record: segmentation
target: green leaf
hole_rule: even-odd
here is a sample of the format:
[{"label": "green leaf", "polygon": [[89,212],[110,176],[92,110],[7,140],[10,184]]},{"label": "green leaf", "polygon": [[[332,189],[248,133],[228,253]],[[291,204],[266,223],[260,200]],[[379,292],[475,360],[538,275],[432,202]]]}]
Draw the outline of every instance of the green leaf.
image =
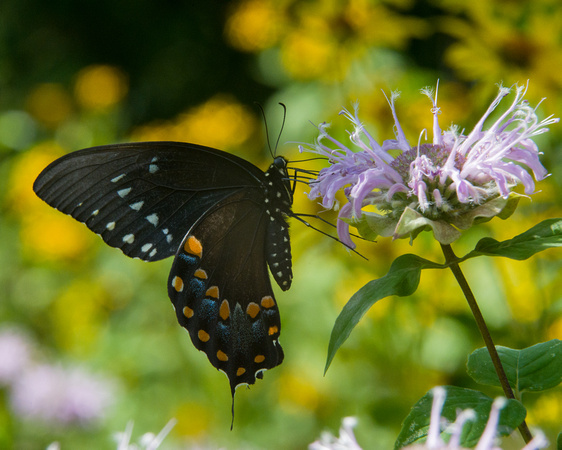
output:
[{"label": "green leaf", "polygon": [[344,307],[337,319],[331,334],[325,371],[327,371],[338,349],[348,337],[353,329],[371,306],[379,300],[391,295],[406,296],[411,295],[417,288],[420,278],[421,270],[425,268],[444,268],[445,266],[435,263],[412,254],[405,254],[394,260],[387,274],[380,279],[372,280],[355,293]]},{"label": "green leaf", "polygon": [[[496,346],[501,361],[511,386],[519,392],[530,391],[541,391],[555,387],[562,382],[562,341],[556,339],[544,343],[540,343],[521,350],[512,349],[500,346]],[[486,385],[501,386],[495,371],[489,354],[486,348],[479,348],[469,356],[467,366],[469,376],[479,383]]]},{"label": "green leaf", "polygon": [[[472,447],[476,445],[486,426],[492,405],[493,399],[478,391],[451,386],[442,386],[446,391],[446,398],[441,415],[451,423],[455,421],[459,410],[473,409],[476,414],[476,419],[465,423],[461,435],[461,447]],[[395,444],[395,449],[424,441],[428,434],[433,397],[431,390],[415,404],[402,424],[401,430]],[[517,400],[508,400],[500,414],[498,429],[498,434],[505,436],[511,434],[525,419],[526,411],[523,405]],[[442,433],[441,437],[447,442],[450,434]]]},{"label": "green leaf", "polygon": [[560,432],[557,437],[557,450],[562,450],[562,432]]},{"label": "green leaf", "polygon": [[523,260],[528,258],[539,252],[549,248],[562,246],[562,219],[556,218],[554,219],[548,219],[536,225],[527,231],[511,239],[505,241],[499,242],[491,238],[484,238],[479,241],[474,250],[464,257],[462,260],[482,255],[493,256],[501,256],[517,260]]}]

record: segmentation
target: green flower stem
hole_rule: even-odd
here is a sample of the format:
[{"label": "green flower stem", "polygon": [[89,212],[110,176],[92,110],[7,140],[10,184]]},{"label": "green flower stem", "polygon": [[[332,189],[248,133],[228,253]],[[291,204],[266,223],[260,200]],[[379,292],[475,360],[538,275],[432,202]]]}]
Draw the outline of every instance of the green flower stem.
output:
[{"label": "green flower stem", "polygon": [[[514,394],[502,365],[493,341],[475,298],[466,279],[457,262],[458,258],[454,253],[450,245],[441,244],[444,255],[447,262],[467,300],[480,332],[483,338],[504,392],[507,398],[515,399]],[[518,427],[521,434],[527,444],[532,440],[532,435],[525,421]]]}]

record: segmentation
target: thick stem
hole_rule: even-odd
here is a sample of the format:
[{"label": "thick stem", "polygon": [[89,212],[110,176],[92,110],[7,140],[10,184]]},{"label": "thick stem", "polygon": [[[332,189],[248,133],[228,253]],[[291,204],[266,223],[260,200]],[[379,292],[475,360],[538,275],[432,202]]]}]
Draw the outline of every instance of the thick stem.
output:
[{"label": "thick stem", "polygon": [[[474,317],[479,330],[485,343],[501,385],[507,398],[511,399],[515,399],[514,394],[502,365],[493,341],[475,298],[462,271],[461,270],[459,264],[454,261],[458,260],[450,245],[441,244],[442,249],[446,260],[458,283],[468,303]],[[532,438],[531,433],[525,421],[518,427],[521,434],[526,443],[530,442]]]}]

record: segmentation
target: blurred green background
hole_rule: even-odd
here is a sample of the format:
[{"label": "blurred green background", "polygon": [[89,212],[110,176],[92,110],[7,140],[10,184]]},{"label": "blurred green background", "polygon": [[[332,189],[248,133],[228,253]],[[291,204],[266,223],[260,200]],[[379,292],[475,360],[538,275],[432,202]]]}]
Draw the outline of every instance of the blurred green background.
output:
[{"label": "blurred green background", "polygon": [[[285,361],[250,388],[237,390],[234,431],[230,431],[230,395],[227,379],[193,348],[186,332],[177,323],[165,287],[172,259],[150,264],[128,259],[74,220],[49,208],[32,193],[32,181],[49,162],[68,152],[88,146],[135,140],[181,140],[212,146],[236,153],[266,169],[270,159],[257,102],[263,105],[274,141],[281,125],[283,101],[289,111],[281,142],[313,142],[318,122],[330,121],[335,135],[345,139],[346,122],[337,112],[359,99],[362,119],[378,141],[392,137],[392,118],[382,91],[402,90],[396,111],[411,143],[424,128],[431,130],[430,102],[418,90],[439,80],[440,125],[446,129],[452,121],[469,132],[495,96],[498,84],[529,83],[527,98],[533,105],[548,97],[538,108],[539,118],[562,113],[562,9],[559,0],[385,1],[370,0],[120,1],[72,1],[4,0],[0,8],[0,335],[20,338],[0,341],[0,353],[15,358],[30,355],[19,367],[57,367],[66,373],[79,368],[84,379],[94,379],[93,399],[76,394],[73,408],[42,387],[46,377],[4,376],[0,369],[0,448],[43,448],[57,440],[63,449],[116,448],[111,436],[134,420],[133,441],[147,431],[157,432],[174,416],[178,421],[162,448],[304,448],[326,429],[336,432],[343,416],[358,416],[357,439],[366,448],[390,448],[412,404],[438,383],[480,389],[465,374],[466,355],[484,345],[451,274],[427,270],[414,297],[385,299],[372,309],[339,352],[326,376],[322,377],[331,326],[347,299],[368,280],[384,275],[393,259],[406,251],[440,261],[439,247],[426,232],[411,245],[386,239],[358,245],[367,262],[331,240],[295,222],[291,227],[295,277],[290,291],[276,294],[281,313]],[[551,250],[524,262],[478,258],[463,265],[497,344],[519,348],[562,336],[562,288],[559,252]],[[561,215],[562,126],[536,138],[551,176],[539,184],[532,200],[523,199],[513,218],[505,222],[498,219],[467,232],[453,247],[462,255],[483,235],[507,240],[543,219]],[[540,426],[553,442],[562,422],[562,388],[537,395],[525,394],[529,426]],[[298,187],[293,210],[310,214],[318,209]],[[301,158],[294,143],[281,145],[278,152],[293,160]],[[49,405],[64,410],[64,414],[49,414]],[[483,388],[491,396],[501,395],[499,389]],[[517,437],[505,447],[523,445]]]}]

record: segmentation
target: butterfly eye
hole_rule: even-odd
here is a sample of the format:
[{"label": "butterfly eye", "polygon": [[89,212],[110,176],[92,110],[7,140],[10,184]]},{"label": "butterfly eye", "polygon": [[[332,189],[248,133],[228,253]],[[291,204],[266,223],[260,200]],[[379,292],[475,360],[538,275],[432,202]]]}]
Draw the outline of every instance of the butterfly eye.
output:
[{"label": "butterfly eye", "polygon": [[287,161],[282,157],[279,156],[275,158],[273,162],[273,165],[279,169],[283,169],[286,168],[287,164]]}]

